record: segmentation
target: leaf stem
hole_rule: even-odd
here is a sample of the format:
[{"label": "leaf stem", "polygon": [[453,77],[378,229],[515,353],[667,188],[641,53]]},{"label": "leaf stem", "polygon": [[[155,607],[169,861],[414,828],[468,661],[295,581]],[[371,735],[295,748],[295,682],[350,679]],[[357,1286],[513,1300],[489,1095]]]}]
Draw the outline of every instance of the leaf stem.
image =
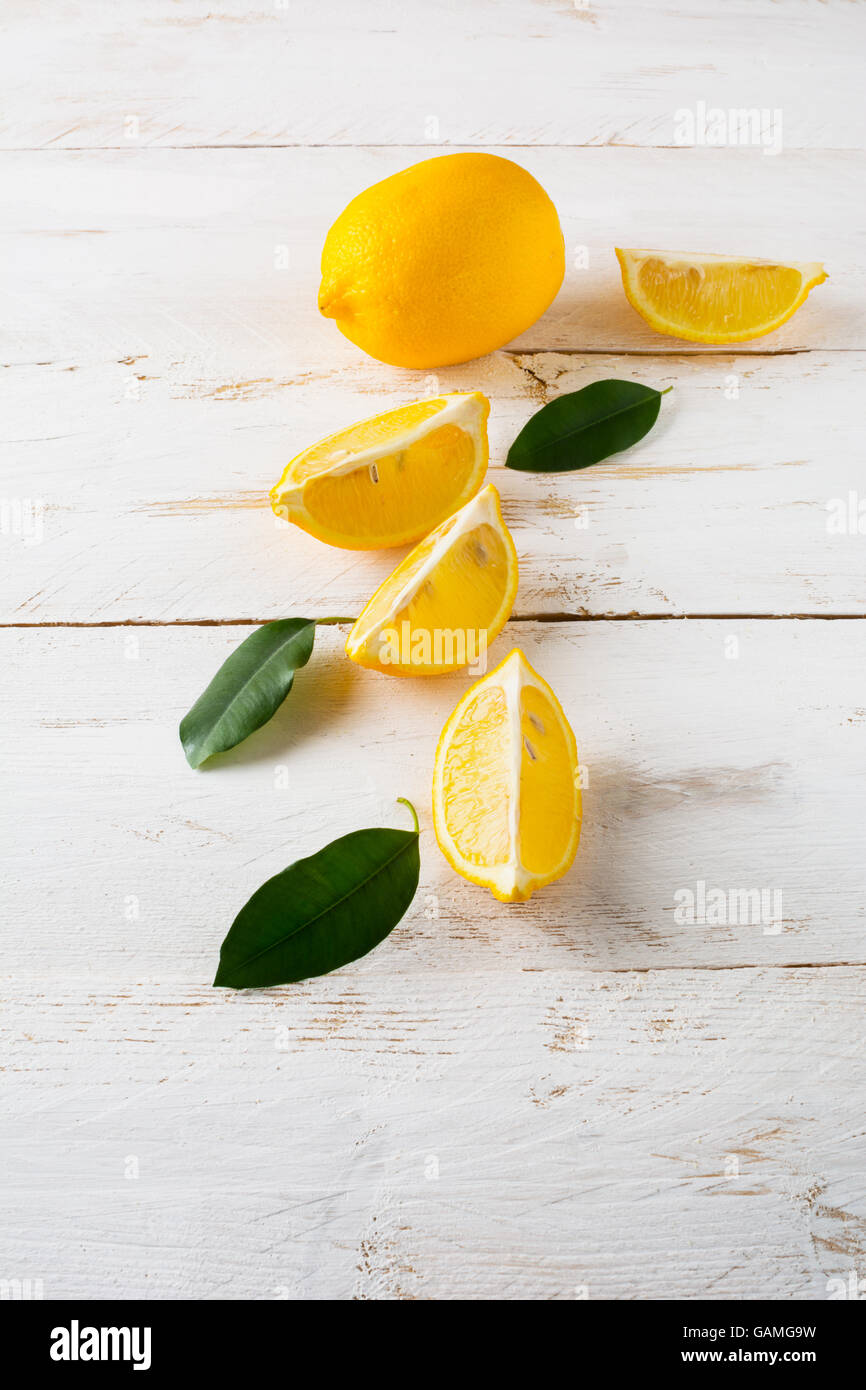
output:
[{"label": "leaf stem", "polygon": [[672,385],[659,393],[662,396],[667,394],[674,389]]},{"label": "leaf stem", "polygon": [[353,624],[358,620],[354,617],[334,616],[315,619],[317,625],[337,625],[343,623],[349,623]]},{"label": "leaf stem", "polygon": [[414,822],[414,830],[416,834],[420,834],[420,827],[417,813],[413,804],[407,799],[402,797],[398,797],[396,802],[406,805],[409,809],[412,815]]}]

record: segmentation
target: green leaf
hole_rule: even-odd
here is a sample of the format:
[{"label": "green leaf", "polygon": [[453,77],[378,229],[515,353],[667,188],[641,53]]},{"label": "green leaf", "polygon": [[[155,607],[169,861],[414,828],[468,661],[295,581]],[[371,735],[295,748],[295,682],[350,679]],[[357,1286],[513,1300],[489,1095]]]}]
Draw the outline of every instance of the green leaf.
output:
[{"label": "green leaf", "polygon": [[291,690],[295,671],[307,663],[312,651],[315,633],[315,619],[292,618],[269,623],[249,636],[227,659],[203,693],[182,720],[179,731],[187,761],[194,769],[212,755],[235,746],[270,719]]},{"label": "green leaf", "polygon": [[328,973],[369,952],[387,936],[404,915],[416,892],[419,875],[419,829],[415,810],[408,801],[416,825],[412,831],[383,828],[363,829],[338,838],[310,857],[297,861],[262,885],[239,912],[223,942],[214,985],[236,988],[264,987],[293,982]]},{"label": "green leaf", "polygon": [[505,465],[515,470],[535,472],[561,472],[583,468],[630,447],[646,435],[658,418],[662,392],[630,381],[606,379],[554,399],[531,417],[512,444]]}]

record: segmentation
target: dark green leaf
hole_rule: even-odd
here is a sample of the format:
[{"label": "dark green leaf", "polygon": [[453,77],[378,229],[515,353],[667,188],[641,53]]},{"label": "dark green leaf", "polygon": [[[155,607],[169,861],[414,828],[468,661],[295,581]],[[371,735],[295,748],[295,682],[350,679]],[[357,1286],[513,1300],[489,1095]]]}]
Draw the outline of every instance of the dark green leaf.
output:
[{"label": "dark green leaf", "polygon": [[592,383],[578,391],[559,396],[531,417],[511,446],[505,464],[516,471],[559,472],[584,468],[633,445],[646,435],[657,419],[662,393],[652,388],[628,381],[609,379]]},{"label": "dark green leaf", "polygon": [[195,768],[212,755],[235,746],[271,718],[291,690],[295,670],[306,664],[312,651],[315,633],[315,619],[291,618],[267,624],[248,637],[228,658],[180,724],[180,737],[188,763]]},{"label": "dark green leaf", "polygon": [[416,823],[413,831],[380,828],[363,829],[334,840],[313,856],[299,860],[263,884],[240,911],[223,942],[214,985],[236,988],[263,987],[298,981],[332,971],[369,952],[386,937],[403,916],[415,895],[419,874],[419,831],[414,808],[410,808]]}]

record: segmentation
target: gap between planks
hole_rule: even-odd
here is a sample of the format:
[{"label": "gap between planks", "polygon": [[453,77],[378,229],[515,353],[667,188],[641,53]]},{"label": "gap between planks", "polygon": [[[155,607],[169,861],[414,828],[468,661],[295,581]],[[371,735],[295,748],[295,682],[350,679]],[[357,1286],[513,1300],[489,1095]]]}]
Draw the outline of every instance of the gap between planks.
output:
[{"label": "gap between planks", "polygon": [[[722,621],[738,622],[751,621],[849,621],[866,619],[866,612],[818,613],[795,612],[774,614],[743,612],[715,612],[682,614],[629,612],[608,614],[536,613],[511,615],[508,622],[518,623],[653,622]],[[136,627],[260,626],[275,621],[271,617],[238,617],[234,618],[184,618],[164,620],[139,618],[91,621],[0,622],[0,630],[88,629]],[[355,623],[355,617],[323,617],[314,619],[319,626],[333,626]]]},{"label": "gap between planks", "polygon": [[[455,151],[500,149],[515,150],[553,149],[588,150],[631,149],[652,152],[661,150],[694,152],[696,145],[649,143],[633,143],[624,141],[556,142],[537,141],[527,142],[451,142],[442,140],[427,144],[366,141],[361,143],[333,141],[314,142],[210,143],[185,144],[139,143],[132,147],[136,152],[165,151],[190,152],[201,150],[279,150],[284,149],[309,150],[395,150],[442,149]],[[39,153],[102,153],[128,151],[131,144],[56,145],[59,135],[39,146],[22,146],[12,145],[0,147],[0,154]],[[863,153],[863,145],[831,146],[796,145],[787,148],[794,154],[850,155]]]},{"label": "gap between planks", "polygon": [[[866,960],[845,959],[832,961],[726,962],[642,966],[600,966],[584,965],[569,971],[570,975],[598,976],[621,975],[647,975],[680,973],[752,971],[774,972],[866,969]],[[168,979],[163,975],[145,975],[132,980],[121,980],[122,987],[131,991],[147,989],[151,985],[170,987],[180,996],[215,988],[207,981],[197,981]],[[63,976],[63,988],[70,992],[79,991],[95,996],[103,989],[116,989],[119,981],[115,975],[67,975]],[[279,992],[289,986],[252,987],[231,994],[227,1002],[234,998],[259,1003],[272,1003],[286,997]],[[4,997],[4,987],[24,982],[47,983],[44,976],[26,968],[8,972],[0,979],[0,997]],[[499,977],[503,972],[496,970],[475,970],[450,970],[446,976],[450,980],[469,978],[475,980],[487,976]],[[547,965],[535,967],[522,966],[517,973],[545,975],[562,972],[562,966]],[[130,1005],[138,1003],[133,992],[118,996]],[[411,982],[411,974],[402,971],[388,977]],[[35,994],[36,999],[46,997]]]},{"label": "gap between planks", "polygon": [[[690,345],[686,340],[676,340],[673,346],[660,346],[656,348],[532,346],[517,349],[505,348],[499,350],[504,358],[510,358],[519,369],[525,370],[521,358],[552,355],[564,357],[617,357],[654,358],[663,361],[672,358],[745,358],[751,361],[762,358],[771,359],[787,355],[866,353],[866,347],[852,346],[802,346],[750,349],[747,344],[733,344],[715,347]],[[62,357],[56,360],[20,361],[0,362],[0,367],[4,370],[46,367],[60,367],[77,370],[77,365],[70,367],[71,358]],[[147,358],[150,354],[144,353],[135,358],[118,360],[118,365],[130,365],[133,361]],[[115,365],[107,360],[98,366]]]}]

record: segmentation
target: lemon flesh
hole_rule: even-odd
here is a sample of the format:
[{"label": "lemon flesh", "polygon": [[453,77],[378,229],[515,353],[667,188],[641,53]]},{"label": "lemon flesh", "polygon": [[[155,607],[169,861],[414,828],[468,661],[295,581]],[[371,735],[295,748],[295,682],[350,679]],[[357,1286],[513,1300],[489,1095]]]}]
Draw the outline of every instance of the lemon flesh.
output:
[{"label": "lemon flesh", "polygon": [[556,209],[547,194],[527,170],[501,157],[475,152],[427,159],[370,187],[351,201],[327,234],[322,255],[322,278],[317,305],[324,316],[334,319],[343,335],[377,360],[402,367],[431,368],[467,361],[494,351],[530,327],[552,303],[564,277],[564,244]]},{"label": "lemon flesh", "polygon": [[481,392],[452,394],[414,403],[369,419],[324,439],[292,460],[269,496],[275,513],[330,544],[351,549],[383,548],[416,542],[477,492],[488,464],[487,418],[490,404]]},{"label": "lemon flesh", "polygon": [[442,731],[435,762],[433,792],[434,829],[441,849],[458,874],[489,889],[502,902],[525,901],[537,889],[561,877],[572,864],[579,840],[582,813],[575,738],[555,694],[517,649],[491,673],[474,685],[458,704]]},{"label": "lemon flesh", "polygon": [[346,641],[346,653],[356,664],[398,676],[441,674],[483,661],[488,646],[500,632],[512,609],[518,581],[517,557],[512,539],[502,517],[497,490],[490,484],[421,542],[377,589],[353,627]]},{"label": "lemon flesh", "polygon": [[761,337],[777,329],[802,305],[811,290],[827,278],[821,263],[787,264],[734,257],[616,248],[628,301],[654,329],[661,333],[703,343],[723,344]]}]

